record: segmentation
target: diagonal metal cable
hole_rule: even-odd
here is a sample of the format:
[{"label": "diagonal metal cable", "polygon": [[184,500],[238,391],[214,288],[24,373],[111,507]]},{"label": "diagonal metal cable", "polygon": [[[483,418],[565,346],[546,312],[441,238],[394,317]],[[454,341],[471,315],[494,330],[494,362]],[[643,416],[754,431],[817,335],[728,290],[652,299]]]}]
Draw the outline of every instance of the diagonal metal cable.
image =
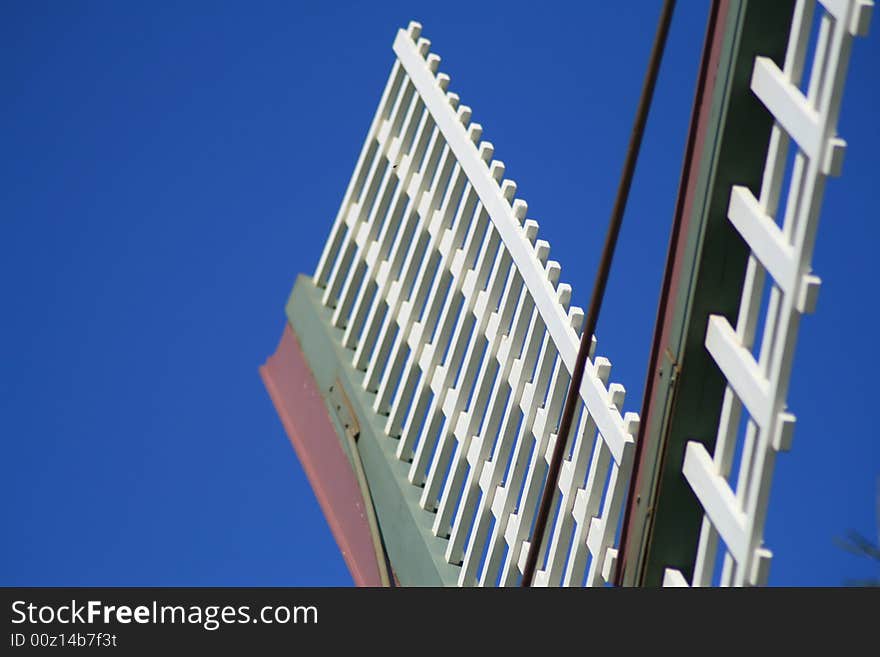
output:
[{"label": "diagonal metal cable", "polygon": [[566,447],[579,397],[579,392],[608,279],[646,123],[675,5],[675,0],[665,0],[660,15],[647,70],[614,205],[612,211],[581,338],[579,348],[565,402],[558,432],[538,511],[521,582],[522,587],[531,587],[538,557],[540,553]]}]

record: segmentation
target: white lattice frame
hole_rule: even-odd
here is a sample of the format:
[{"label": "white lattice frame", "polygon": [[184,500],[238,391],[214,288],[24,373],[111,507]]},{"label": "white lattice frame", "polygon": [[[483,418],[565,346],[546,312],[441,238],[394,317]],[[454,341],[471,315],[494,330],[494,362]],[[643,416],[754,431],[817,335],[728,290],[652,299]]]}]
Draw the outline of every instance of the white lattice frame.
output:
[{"label": "white lattice frame", "polygon": [[[733,186],[727,216],[751,249],[736,328],[732,328],[723,316],[710,317],[705,346],[728,381],[713,456],[699,442],[689,442],[682,471],[705,511],[691,585],[706,586],[713,584],[719,537],[726,547],[720,580],[721,586],[765,585],[772,553],[763,545],[763,532],[776,453],[790,448],[795,419],[785,405],[801,314],[814,311],[820,281],[810,269],[826,176],[839,175],[845,144],[835,133],[853,37],[866,33],[873,3],[866,0],[821,0],[824,7],[806,97],[799,89],[813,19],[814,1],[797,1],[783,70],[767,57],[756,58],[750,87],[775,118],[758,200],[746,187]],[[781,230],[774,219],[782,192],[789,139],[798,147],[789,186]],[[748,416],[736,489],[728,482],[737,444],[737,433],[743,405]],[[767,273],[773,279],[757,362],[752,354]],[[689,585],[679,571],[667,568],[663,584],[671,586]]]},{"label": "white lattice frame", "polygon": [[[449,539],[445,557],[452,564],[461,564],[459,584],[516,583],[527,547],[527,537],[554,441],[556,424],[577,351],[583,312],[569,305],[572,289],[559,281],[560,264],[548,260],[549,244],[537,239],[538,223],[526,218],[527,204],[516,196],[516,183],[504,178],[505,165],[492,159],[494,151],[455,94],[447,91],[449,76],[436,72],[441,58],[431,53],[418,24],[412,22],[394,41],[396,61],[314,277],[336,326],[344,329],[343,345],[353,350],[352,365],[364,373],[363,388],[375,393],[374,410],[385,416],[388,439],[398,438],[397,458],[412,462],[408,475],[413,486],[424,486],[419,503],[426,513],[434,513],[432,532]],[[579,585],[585,574],[590,585],[606,583],[616,554],[613,544],[631,468],[638,416],[620,414],[625,390],[618,384],[607,385],[611,364],[602,357],[589,361],[580,392],[583,411],[559,483],[557,516],[545,552],[546,566],[536,574],[536,584]],[[488,548],[486,563],[479,569],[483,551]]]}]

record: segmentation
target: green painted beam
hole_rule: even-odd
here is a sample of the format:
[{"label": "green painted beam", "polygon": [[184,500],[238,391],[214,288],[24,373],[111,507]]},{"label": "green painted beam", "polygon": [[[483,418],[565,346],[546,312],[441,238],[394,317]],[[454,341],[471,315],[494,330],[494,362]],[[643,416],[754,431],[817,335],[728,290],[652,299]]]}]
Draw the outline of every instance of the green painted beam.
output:
[{"label": "green painted beam", "polygon": [[723,314],[735,323],[748,256],[747,248],[726,217],[731,185],[745,185],[758,195],[773,119],[749,88],[755,56],[769,56],[782,65],[794,4],[793,0],[732,0],[727,3],[722,46],[718,62],[707,128],[691,192],[693,200],[681,252],[670,257],[681,259],[682,270],[666,304],[667,317],[658,318],[658,333],[669,319],[672,327],[660,349],[660,360],[654,372],[653,391],[641,416],[646,423],[637,485],[631,504],[631,535],[627,541],[627,559],[621,581],[625,585],[660,586],[666,567],[676,568],[691,579],[703,511],[681,472],[686,442],[697,439],[713,451],[724,389],[724,379],[703,345],[709,314]]},{"label": "green painted beam", "polygon": [[444,553],[447,541],[433,535],[431,528],[433,514],[422,509],[418,503],[421,490],[407,481],[408,464],[396,459],[395,450],[397,441],[387,436],[383,430],[384,418],[373,411],[372,404],[375,395],[364,390],[360,383],[364,375],[351,366],[353,352],[341,345],[343,331],[330,325],[331,310],[321,304],[321,291],[315,286],[311,277],[299,275],[286,307],[288,320],[299,340],[317,384],[322,391],[346,453],[351,457],[343,428],[337,419],[335,406],[329,401],[330,387],[341,384],[359,424],[358,448],[368,482],[383,540],[394,572],[403,586],[451,586],[456,584],[459,568],[446,563]]}]

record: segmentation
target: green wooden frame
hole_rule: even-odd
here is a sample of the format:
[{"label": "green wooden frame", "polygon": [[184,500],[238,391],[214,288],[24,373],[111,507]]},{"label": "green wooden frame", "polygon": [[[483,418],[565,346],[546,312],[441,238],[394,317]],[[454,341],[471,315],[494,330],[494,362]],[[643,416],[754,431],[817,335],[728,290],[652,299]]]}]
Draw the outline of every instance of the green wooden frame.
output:
[{"label": "green wooden frame", "polygon": [[359,425],[357,446],[369,486],[385,548],[394,573],[399,583],[405,586],[453,586],[457,583],[458,569],[446,562],[444,555],[446,541],[433,535],[431,528],[431,517],[419,505],[419,489],[407,481],[408,465],[395,456],[396,442],[383,432],[382,419],[372,408],[374,394],[366,391],[360,384],[363,374],[355,370],[351,363],[352,352],[342,346],[343,330],[333,327],[330,322],[331,311],[321,303],[321,290],[316,287],[311,277],[299,275],[286,307],[288,320],[300,343],[316,382],[323,395],[346,453],[351,457],[347,440],[342,440],[345,430],[339,421],[331,397],[330,388],[340,384]]},{"label": "green wooden frame", "polygon": [[675,218],[685,223],[679,238],[671,243],[667,263],[667,277],[672,271],[672,284],[655,328],[655,344],[642,414],[643,428],[626,521],[627,534],[619,581],[623,585],[660,586],[666,567],[678,568],[690,580],[692,573],[702,516],[701,507],[681,473],[686,442],[696,440],[713,450],[725,384],[724,379],[703,345],[709,314],[721,314],[736,319],[749,250],[726,218],[731,185],[746,185],[758,194],[772,123],[772,117],[749,89],[755,56],[765,55],[782,64],[795,1],[732,0],[721,4],[723,30],[714,73],[710,71],[712,92],[708,115],[693,119],[706,122],[690,175],[683,176],[679,194],[689,196],[688,216]]}]

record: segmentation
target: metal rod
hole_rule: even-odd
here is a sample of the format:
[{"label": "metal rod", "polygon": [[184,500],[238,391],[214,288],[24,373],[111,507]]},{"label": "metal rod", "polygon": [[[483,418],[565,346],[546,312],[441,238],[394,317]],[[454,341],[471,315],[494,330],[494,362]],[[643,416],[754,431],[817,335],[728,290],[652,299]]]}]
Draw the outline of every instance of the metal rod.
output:
[{"label": "metal rod", "polygon": [[370,490],[369,483],[366,477],[356,438],[347,431],[343,431],[348,443],[354,473],[363,498],[364,506],[372,540],[382,587],[392,587],[391,569],[388,556],[382,539],[381,530],[376,516],[374,504]]},{"label": "metal rod", "polygon": [[581,339],[547,476],[521,581],[523,587],[531,586],[558,480],[560,470],[579,397],[579,392],[606,286],[635,168],[675,4],[675,0],[664,0],[634,123],[614,205],[612,211]]}]

